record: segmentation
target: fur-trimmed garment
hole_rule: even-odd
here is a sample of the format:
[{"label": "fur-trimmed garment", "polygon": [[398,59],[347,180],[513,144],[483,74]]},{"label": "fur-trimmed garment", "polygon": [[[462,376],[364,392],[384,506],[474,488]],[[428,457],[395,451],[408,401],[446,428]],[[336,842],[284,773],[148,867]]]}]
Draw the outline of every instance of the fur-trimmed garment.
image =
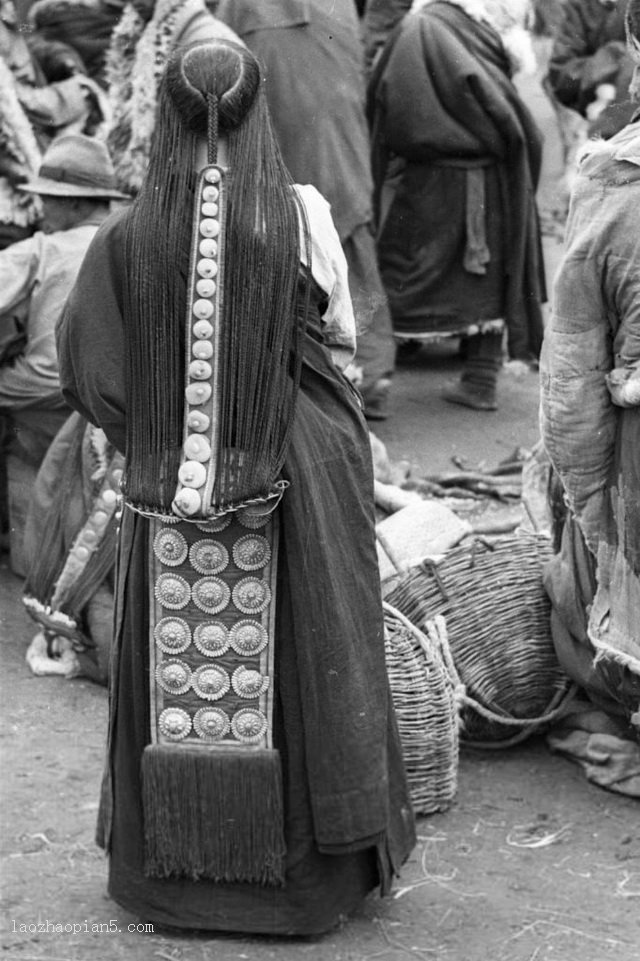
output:
[{"label": "fur-trimmed garment", "polygon": [[119,24],[113,33],[106,61],[106,75],[112,112],[111,124],[107,138],[120,189],[131,194],[138,192],[148,165],[151,138],[155,126],[158,87],[168,56],[178,47],[202,40],[224,38],[238,41],[236,35],[208,12],[202,0],[157,0],[151,21],[145,23],[131,3],[126,6]]},{"label": "fur-trimmed garment", "polygon": [[[14,78],[5,56],[4,44],[0,42],[0,88],[2,92],[0,104],[0,223],[26,227],[37,223],[40,215],[39,202],[34,196],[15,190],[13,185],[16,181],[33,175],[37,172],[41,159],[41,152],[31,125],[20,102]],[[0,29],[6,32],[6,40],[10,42],[10,34],[2,24]]]}]

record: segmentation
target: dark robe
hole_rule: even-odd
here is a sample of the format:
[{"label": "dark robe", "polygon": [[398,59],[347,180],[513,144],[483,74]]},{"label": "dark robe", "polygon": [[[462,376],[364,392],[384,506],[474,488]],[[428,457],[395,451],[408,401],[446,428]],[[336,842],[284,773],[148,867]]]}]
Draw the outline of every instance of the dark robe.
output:
[{"label": "dark robe", "polygon": [[[281,534],[276,601],[274,742],[282,758],[285,800],[286,878],[284,887],[144,877],[140,758],[150,740],[147,606],[142,599],[148,595],[148,520],[125,509],[119,547],[109,764],[99,832],[110,854],[110,895],[143,919],[181,927],[272,934],[316,934],[333,926],[379,883],[384,891],[415,841],[413,822],[385,667],[381,597],[375,548],[371,465],[367,431],[353,388],[334,365],[322,340],[319,309],[324,295],[315,287],[314,312],[306,338],[301,387],[283,476],[291,483],[280,506]],[[59,330],[61,377],[65,396],[122,448],[125,435],[124,335],[122,313],[123,233],[125,215],[110,219],[91,247]]]},{"label": "dark robe", "polygon": [[374,169],[379,227],[379,260],[397,334],[408,336],[429,332],[456,333],[479,321],[504,318],[508,327],[510,355],[523,359],[537,358],[542,338],[541,303],[545,298],[541,248],[534,195],[541,162],[541,135],[512,82],[510,64],[501,39],[493,28],[470,18],[462,9],[446,2],[436,2],[404,18],[390,38],[375,67],[371,82],[369,108],[373,131]]},{"label": "dark robe", "polygon": [[295,182],[314,185],[331,205],[333,218],[342,243],[359,227],[370,222],[372,182],[369,161],[369,140],[364,107],[363,53],[353,0],[259,0],[221,0],[215,15],[235,31],[260,61],[265,74],[265,87],[271,118],[283,158]]}]

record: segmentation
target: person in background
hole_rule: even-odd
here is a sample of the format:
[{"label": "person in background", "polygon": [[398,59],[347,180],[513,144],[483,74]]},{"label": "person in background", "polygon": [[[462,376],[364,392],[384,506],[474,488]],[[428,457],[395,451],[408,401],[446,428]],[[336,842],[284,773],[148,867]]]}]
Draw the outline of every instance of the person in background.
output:
[{"label": "person in background", "polygon": [[112,33],[122,11],[122,5],[114,8],[107,3],[93,0],[37,0],[29,9],[29,21],[34,30],[28,37],[29,46],[36,54],[47,43],[64,43],[74,50],[83,64],[86,75],[104,87],[105,83],[105,59]]},{"label": "person in background", "polygon": [[410,10],[413,0],[367,0],[363,18],[363,37],[365,49],[365,65],[369,72],[395,27]]},{"label": "person in background", "polygon": [[47,82],[55,82],[66,79],[71,76],[86,73],[86,69],[77,51],[67,43],[55,40],[47,40],[35,33],[29,37],[29,48],[34,58],[37,62]]},{"label": "person in background", "polygon": [[197,41],[220,38],[237,39],[234,33],[223,23],[212,15],[203,0],[133,0],[124,7],[118,24],[113,32],[106,57],[105,74],[111,108],[107,142],[114,164],[119,188],[135,197],[145,175],[156,121],[156,109],[159,84],[168,58],[174,49]]},{"label": "person in background", "polygon": [[23,598],[26,611],[39,627],[27,650],[26,660],[33,674],[88,678],[106,686],[111,650],[113,611],[113,576],[117,522],[115,515],[124,458],[108,441],[103,431],[73,411],[63,425],[50,445],[35,479],[26,520],[23,543],[26,573]]},{"label": "person in background", "polygon": [[555,38],[563,19],[566,0],[533,0],[532,5],[532,10],[530,27],[534,35],[550,38]]},{"label": "person in background", "polygon": [[[4,466],[7,455],[12,454],[35,468],[39,466],[51,441],[70,412],[61,395],[55,337],[55,327],[86,251],[98,228],[109,213],[111,200],[125,197],[115,187],[114,171],[105,144],[81,134],[69,134],[54,141],[44,155],[38,176],[17,186],[20,191],[38,196],[42,204],[42,228],[29,238],[12,244],[0,252],[0,417]],[[7,524],[6,491],[2,498]]]},{"label": "person in background", "polygon": [[109,755],[99,823],[100,840],[109,852],[109,894],[140,918],[174,927],[278,935],[316,935],[336,925],[378,885],[385,894],[416,839],[386,670],[382,608],[375,545],[372,468],[368,432],[355,392],[340,370],[352,357],[355,335],[344,257],[326,202],[311,185],[295,186],[281,159],[269,119],[259,64],[245,45],[219,40],[182,47],[170,60],[160,89],[158,121],[145,180],[132,206],[107,220],[89,250],[58,329],[63,394],[77,410],[102,428],[115,449],[126,451],[117,566]]},{"label": "person in background", "polygon": [[[564,253],[555,281],[550,322],[546,330],[541,360],[541,428],[543,443],[560,481],[565,508],[560,549],[548,566],[544,580],[552,602],[552,634],[560,664],[598,706],[617,721],[619,736],[640,739],[640,233],[637,226],[640,207],[640,112],[609,140],[591,140],[584,146],[573,186]],[[630,0],[627,14],[630,55],[634,63],[632,89],[637,108],[640,94],[640,0]]]},{"label": "person in background", "polygon": [[624,23],[628,0],[565,0],[562,19],[557,30],[548,65],[547,85],[559,104],[577,112],[588,120],[588,135],[607,138],[623,127],[630,120],[635,108],[629,96],[629,85],[634,65],[626,47]]},{"label": "person in background", "polygon": [[27,43],[12,0],[0,0],[0,142],[0,250],[12,243],[30,236],[37,227],[41,213],[38,199],[19,191],[16,186],[35,175],[44,151],[54,136],[72,129],[85,132],[98,108],[95,88],[87,78],[69,75],[58,82],[49,83]]},{"label": "person in background", "polygon": [[338,0],[329,4],[319,0],[222,0],[218,7],[218,16],[232,27],[265,66],[267,100],[284,160],[297,183],[312,183],[329,202],[348,263],[350,288],[358,329],[358,345],[354,365],[349,369],[364,399],[365,414],[370,420],[386,418],[395,358],[395,347],[386,295],[380,279],[372,227],[372,188],[369,138],[364,106],[363,55],[359,24],[353,0]]},{"label": "person in background", "polygon": [[68,125],[63,132],[81,132],[104,140],[110,114],[110,105],[106,94],[100,85],[87,77],[87,69],[76,48],[62,41],[46,39],[42,34],[34,33],[29,36],[29,50],[40,69],[47,84],[51,85],[60,83],[73,77],[85,78],[85,83],[91,85],[91,109],[87,117],[82,122]]},{"label": "person in background", "polygon": [[54,83],[48,83],[31,52],[17,17],[12,0],[0,0],[0,53],[5,66],[9,68],[15,82],[18,99],[33,129],[41,150],[45,149],[54,137],[73,130],[77,132],[92,133],[90,128],[98,107],[96,103],[97,90],[94,82],[84,75],[75,74]]},{"label": "person in background", "polygon": [[535,191],[540,168],[542,137],[511,79],[515,69],[533,55],[529,38],[522,26],[529,9],[526,0],[415,0],[413,7],[398,26],[376,62],[369,87],[380,268],[389,299],[396,336],[417,344],[445,336],[464,337],[465,359],[461,381],[445,393],[445,400],[482,411],[495,411],[505,326],[510,357],[536,364],[542,337],[542,310],[545,288]]}]

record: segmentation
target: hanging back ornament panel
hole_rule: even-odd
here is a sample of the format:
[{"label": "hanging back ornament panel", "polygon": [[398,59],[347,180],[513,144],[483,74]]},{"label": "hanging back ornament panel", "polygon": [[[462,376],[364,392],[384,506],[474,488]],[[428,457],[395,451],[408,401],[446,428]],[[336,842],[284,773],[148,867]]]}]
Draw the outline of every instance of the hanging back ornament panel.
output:
[{"label": "hanging back ornament panel", "polygon": [[151,558],[152,626],[150,642],[150,671],[153,742],[160,744],[227,748],[256,747],[271,748],[274,612],[277,542],[277,515],[262,514],[260,527],[256,527],[257,515],[240,511],[216,522],[194,524],[163,522],[158,518],[151,520],[152,554]]},{"label": "hanging back ornament panel", "polygon": [[224,268],[224,236],[220,225],[224,223],[225,205],[225,169],[216,165],[208,165],[199,174],[196,190],[188,298],[188,317],[187,321],[184,437],[177,489],[173,504],[174,513],[185,518],[206,517],[211,503],[218,465],[222,295],[222,276]]},{"label": "hanging back ornament panel", "polygon": [[149,519],[150,555],[150,686],[151,742],[145,749],[142,761],[143,804],[145,828],[145,871],[149,876],[203,878],[221,882],[281,885],[284,880],[285,852],[282,777],[279,752],[274,748],[272,734],[274,661],[275,593],[277,569],[278,514],[244,508],[209,522],[189,522],[170,517]]}]

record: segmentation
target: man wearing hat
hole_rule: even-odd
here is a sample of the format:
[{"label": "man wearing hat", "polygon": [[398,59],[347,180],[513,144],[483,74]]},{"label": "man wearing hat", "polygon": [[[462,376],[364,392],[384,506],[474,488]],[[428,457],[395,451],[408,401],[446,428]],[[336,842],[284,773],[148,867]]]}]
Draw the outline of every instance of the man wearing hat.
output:
[{"label": "man wearing hat", "polygon": [[[70,412],[60,393],[54,330],[68,294],[74,282],[86,250],[98,227],[109,213],[111,199],[125,199],[125,195],[116,190],[113,167],[104,143],[80,134],[71,134],[58,137],[46,151],[37,178],[20,185],[20,190],[40,195],[43,211],[42,227],[33,236],[0,251],[0,432],[4,463],[11,453],[34,468],[39,465],[51,440]],[[0,477],[3,523],[6,527],[5,485]]]}]

